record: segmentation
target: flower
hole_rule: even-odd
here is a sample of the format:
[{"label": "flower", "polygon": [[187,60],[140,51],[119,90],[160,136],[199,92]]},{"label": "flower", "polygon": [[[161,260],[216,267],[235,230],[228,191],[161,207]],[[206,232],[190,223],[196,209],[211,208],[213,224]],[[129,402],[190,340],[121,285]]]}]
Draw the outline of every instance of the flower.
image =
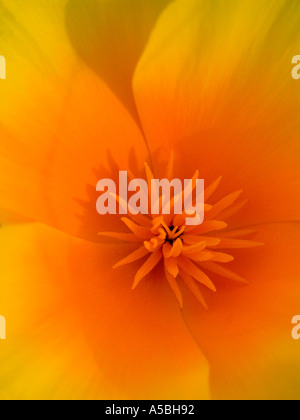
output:
[{"label": "flower", "polygon": [[[300,86],[291,76],[290,64],[299,43],[299,2],[282,0],[176,0],[172,2],[159,0],[89,1],[73,0],[20,2],[9,0],[0,3],[0,48],[7,61],[7,80],[1,81],[0,126],[0,210],[1,220],[0,311],[7,321],[7,340],[1,343],[0,393],[6,398],[139,399],[299,399],[299,344],[291,339],[291,320],[300,308],[299,258],[300,168],[299,118]],[[114,178],[121,167],[140,175],[145,161],[149,180],[151,169],[156,177],[170,176],[170,167],[178,179],[187,179],[197,170],[206,183],[206,221],[191,234],[181,220],[164,218],[122,221],[120,216],[99,217],[96,212],[96,181],[107,176]],[[173,164],[166,164],[171,150],[174,156]],[[133,280],[140,285],[132,291]]]},{"label": "flower", "polygon": [[[181,291],[176,279],[179,275],[200,303],[207,309],[205,301],[195,281],[215,292],[216,287],[210,278],[203,271],[201,267],[211,272],[238,282],[247,282],[242,277],[218,264],[232,262],[235,258],[231,255],[216,251],[218,249],[234,249],[249,248],[264,245],[257,242],[236,238],[257,232],[252,229],[242,229],[221,233],[219,238],[209,234],[227,229],[228,224],[222,221],[214,220],[218,217],[222,219],[231,217],[245,205],[245,200],[232,206],[240,196],[242,191],[237,191],[223,198],[213,206],[206,203],[204,210],[206,214],[205,222],[197,226],[186,226],[186,212],[179,214],[174,213],[175,203],[180,200],[180,196],[176,196],[167,203],[163,203],[163,198],[160,194],[160,215],[154,215],[150,218],[140,214],[136,215],[131,211],[131,220],[125,216],[122,220],[132,233],[128,234],[108,232],[99,234],[104,236],[130,242],[141,242],[141,247],[117,263],[114,268],[133,263],[148,256],[147,260],[136,273],[132,289],[134,290],[143,279],[156,268],[159,263],[163,260],[166,279],[175,295],[181,308],[183,308],[183,300]],[[219,185],[221,177],[214,182],[204,191],[205,200],[209,199]],[[148,189],[151,195],[151,183],[155,178],[146,162],[145,167],[148,180]],[[165,175],[171,177],[174,172],[172,155]],[[198,178],[198,170],[190,182],[192,191],[196,188],[195,182]],[[119,203],[128,211],[127,204],[118,196]],[[165,208],[170,209],[166,215]]]}]

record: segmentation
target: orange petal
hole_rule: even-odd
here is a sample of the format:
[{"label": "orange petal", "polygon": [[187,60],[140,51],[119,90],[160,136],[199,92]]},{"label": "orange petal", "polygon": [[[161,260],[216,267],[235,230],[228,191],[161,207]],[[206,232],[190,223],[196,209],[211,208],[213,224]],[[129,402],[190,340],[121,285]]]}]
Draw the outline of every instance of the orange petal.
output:
[{"label": "orange petal", "polygon": [[[298,21],[300,17],[300,4],[294,2],[261,0],[246,3],[242,0],[232,1],[232,8],[222,0],[210,4],[204,0],[174,1],[161,15],[136,70],[133,85],[139,112],[151,151],[161,148],[160,154],[168,154],[171,148],[175,154],[175,166],[181,178],[189,178],[190,169],[202,168],[200,175],[208,185],[221,175],[223,195],[242,187],[249,204],[233,218],[236,227],[272,221],[298,220],[300,212],[300,144],[299,140],[300,126],[299,112],[300,104],[300,86],[291,76],[293,51],[297,51],[300,40]],[[225,59],[220,59],[220,49],[222,49]],[[212,35],[212,28],[219,28]]]},{"label": "orange petal", "polygon": [[227,283],[223,277],[212,276],[218,287],[218,293],[214,294],[203,292],[208,303],[209,311],[204,311],[195,305],[191,293],[184,291],[184,318],[193,335],[211,363],[213,396],[218,399],[299,399],[300,395],[299,380],[300,372],[298,343],[292,339],[292,318],[299,313],[300,303],[300,285],[299,280],[300,223],[283,223],[259,227],[258,240],[265,242],[265,247],[249,250],[240,250],[234,263],[236,271],[249,280],[249,285],[241,286]]},{"label": "orange petal", "polygon": [[0,229],[0,245],[2,260],[0,267],[0,302],[1,314],[7,319],[7,341],[1,341],[0,364],[0,394],[12,399],[150,399],[209,398],[208,365],[182,321],[181,313],[163,273],[157,273],[147,281],[143,282],[135,292],[131,292],[132,272],[126,267],[121,267],[122,273],[112,270],[113,262],[132,249],[132,245],[115,246],[90,243],[70,238],[52,229],[37,224]]},{"label": "orange petal", "polygon": [[[125,246],[118,250],[111,246],[105,246],[88,243],[78,242],[71,252],[72,258],[72,277],[76,292],[79,296],[86,330],[86,337],[101,371],[103,380],[112,398],[122,397],[128,399],[192,397],[206,398],[208,387],[207,367],[197,347],[190,336],[182,320],[179,306],[169,285],[161,265],[156,267],[140,284],[135,291],[131,291],[132,275],[140,268],[140,262],[134,263],[132,267],[122,267],[118,272],[111,269],[114,260],[124,254]],[[176,286],[172,279],[173,291]],[[79,256],[85,264],[80,263]]]}]

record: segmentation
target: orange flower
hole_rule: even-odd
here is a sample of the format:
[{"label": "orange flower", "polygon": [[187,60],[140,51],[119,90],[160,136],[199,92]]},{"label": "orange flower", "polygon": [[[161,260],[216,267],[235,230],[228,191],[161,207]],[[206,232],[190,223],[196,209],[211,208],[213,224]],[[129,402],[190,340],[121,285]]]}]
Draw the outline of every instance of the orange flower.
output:
[{"label": "orange flower", "polygon": [[[153,0],[96,1],[88,4],[80,0],[40,1],[28,0],[25,5],[11,0],[2,2],[0,8],[0,48],[7,61],[7,80],[1,81],[0,126],[0,213],[4,226],[1,230],[0,311],[7,321],[7,340],[1,343],[0,394],[6,398],[139,399],[296,399],[300,397],[298,343],[291,338],[291,320],[300,310],[299,256],[300,172],[299,118],[300,84],[291,77],[291,58],[298,53],[300,4],[284,0],[177,0],[173,2]],[[96,182],[103,177],[117,178],[119,168],[141,175],[145,164],[147,177],[188,179],[195,173],[205,180],[205,222],[199,227],[186,226],[181,216],[141,217],[99,216],[96,211]]]},{"label": "orange flower", "polygon": [[[100,235],[129,242],[141,242],[141,247],[119,262],[114,268],[133,263],[148,256],[147,260],[136,273],[132,289],[134,290],[143,279],[155,269],[163,259],[165,276],[181,307],[183,309],[183,302],[181,290],[177,283],[178,274],[202,305],[207,308],[205,301],[195,282],[202,284],[211,290],[216,292],[216,287],[212,281],[203,271],[201,267],[211,272],[238,282],[246,282],[242,277],[223,267],[218,263],[230,263],[235,258],[231,255],[215,251],[219,249],[235,249],[250,248],[263,245],[257,242],[237,238],[256,233],[254,229],[243,229],[226,232],[213,237],[213,232],[225,230],[228,226],[226,222],[215,220],[218,216],[221,219],[232,217],[244,205],[245,201],[235,204],[241,194],[240,190],[220,200],[214,206],[205,203],[206,221],[198,226],[186,226],[187,213],[175,214],[175,203],[181,198],[176,196],[168,203],[162,203],[164,198],[160,197],[160,216],[153,215],[151,219],[141,214],[135,215],[133,211],[123,202],[121,197],[117,197],[120,205],[130,212],[132,221],[128,218],[121,219],[131,232],[130,234],[107,232]],[[206,201],[214,194],[222,178],[219,178],[204,191]],[[155,179],[148,165],[144,164],[148,180],[148,189],[151,195],[151,181]],[[174,172],[172,156],[168,165],[166,177],[172,178]],[[195,185],[199,172],[197,171],[190,183]],[[165,207],[170,210],[166,216]]]}]

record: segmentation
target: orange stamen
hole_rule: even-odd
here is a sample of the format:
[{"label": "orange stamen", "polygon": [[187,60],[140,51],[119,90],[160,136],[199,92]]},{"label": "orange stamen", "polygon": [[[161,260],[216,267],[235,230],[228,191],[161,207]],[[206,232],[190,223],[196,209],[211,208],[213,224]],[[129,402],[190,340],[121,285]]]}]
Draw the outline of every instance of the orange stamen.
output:
[{"label": "orange stamen", "polygon": [[144,278],[156,267],[161,260],[162,258],[162,253],[160,249],[159,249],[149,257],[149,258],[144,264],[138,271],[135,277],[134,282],[132,287],[133,291],[138,285],[141,281]]},{"label": "orange stamen", "polygon": [[[135,275],[132,289],[136,288],[140,282],[152,272],[163,259],[165,277],[181,308],[183,307],[183,300],[179,282],[183,281],[198,301],[207,309],[207,305],[201,292],[201,287],[204,286],[215,292],[214,277],[218,276],[241,283],[248,283],[245,279],[238,274],[223,266],[234,261],[235,256],[218,250],[230,250],[252,248],[263,246],[263,244],[250,239],[239,239],[257,233],[256,228],[242,228],[234,230],[229,230],[229,226],[224,220],[231,218],[246,205],[247,200],[237,202],[242,193],[240,190],[226,196],[214,204],[204,203],[205,220],[200,226],[186,226],[186,218],[190,215],[185,212],[178,215],[174,215],[174,206],[179,197],[173,197],[168,204],[164,202],[164,197],[159,196],[160,214],[147,217],[141,214],[136,215],[131,214],[121,219],[131,233],[123,233],[103,232],[98,235],[123,241],[144,244],[142,246],[120,261],[113,267],[116,268],[136,262],[148,256],[146,260]],[[204,194],[206,201],[211,198],[219,186],[222,178],[221,176],[205,189]],[[166,173],[166,178],[170,180],[174,174],[174,155],[171,154]],[[155,178],[147,162],[145,164],[145,170],[148,183],[149,196],[151,196],[151,181]],[[171,209],[170,214],[164,216],[162,209],[162,202]],[[199,173],[197,170],[192,180],[192,191],[194,191]],[[116,197],[122,207],[126,208],[127,204],[121,197]],[[190,183],[186,190],[191,188]],[[128,211],[132,213],[129,206]]]},{"label": "orange stamen", "polygon": [[148,255],[148,250],[144,248],[146,247],[142,247],[132,253],[128,256],[117,263],[113,268],[118,268],[118,267],[132,263],[141,259],[147,255]]}]

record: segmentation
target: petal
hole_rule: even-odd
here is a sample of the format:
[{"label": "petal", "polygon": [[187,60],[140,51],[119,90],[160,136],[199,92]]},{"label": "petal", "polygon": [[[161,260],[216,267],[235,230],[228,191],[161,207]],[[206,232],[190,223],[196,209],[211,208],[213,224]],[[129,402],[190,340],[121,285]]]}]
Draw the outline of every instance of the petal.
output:
[{"label": "petal", "polygon": [[300,399],[300,377],[299,344],[292,339],[292,319],[300,310],[299,254],[300,248],[300,223],[285,223],[261,226],[256,239],[265,242],[265,246],[258,249],[239,251],[233,264],[235,270],[251,282],[247,285],[237,285],[215,274],[212,278],[217,287],[217,294],[211,294],[202,289],[208,308],[208,312],[195,305],[196,300],[189,291],[183,290],[185,322],[209,361],[211,368],[211,379],[213,398],[222,399]]},{"label": "petal", "polygon": [[[83,67],[77,67],[74,83],[60,92],[52,85],[54,96],[48,92],[47,80],[36,80],[36,72],[25,66],[26,77],[21,76],[22,93],[28,95],[26,104],[17,98],[15,103],[5,104],[5,110],[0,115],[0,206],[8,213],[12,213],[36,220],[77,236],[98,241],[100,231],[115,230],[118,225],[121,232],[126,230],[119,218],[99,216],[96,211],[96,203],[100,193],[96,193],[96,185],[101,178],[113,178],[116,182],[119,170],[133,168],[136,173],[137,161],[141,167],[147,156],[147,150],[141,134],[127,112],[100,80],[89,70]],[[18,75],[12,75],[5,88],[7,97],[11,98],[16,94],[15,89],[19,82]],[[29,96],[29,85],[33,92]],[[24,67],[27,62],[24,57]]]},{"label": "petal", "polygon": [[7,339],[0,342],[0,395],[10,399],[82,399],[101,398],[105,393],[99,370],[86,343],[81,317],[78,309],[77,298],[74,293],[67,266],[68,256],[68,239],[65,235],[41,226],[28,224],[23,226],[6,227],[0,230],[1,263],[0,268],[0,313],[6,318]]},{"label": "petal", "polygon": [[264,0],[254,2],[250,0],[217,0],[213,2],[202,0],[177,0],[168,7],[161,16],[153,32],[147,47],[137,67],[134,79],[134,91],[139,112],[151,150],[162,147],[161,153],[175,152],[175,164],[179,177],[190,178],[189,172],[199,168],[201,177],[209,183],[223,174],[223,196],[240,188],[244,189],[244,197],[249,199],[249,203],[235,220],[236,226],[273,221],[299,220],[300,208],[299,192],[300,188],[300,121],[298,117],[300,104],[300,84],[291,78],[292,60],[300,40],[299,26],[300,10],[299,2],[283,0]]},{"label": "petal", "polygon": [[125,246],[109,246],[81,241],[40,225],[6,227],[0,231],[0,245],[2,260],[0,268],[0,302],[1,314],[7,319],[7,341],[1,341],[0,366],[0,394],[15,399],[128,399],[209,398],[208,366],[197,346],[184,325],[177,302],[166,281],[157,276],[144,281],[134,293],[131,289],[134,273],[128,266],[114,271],[111,266],[130,250]]},{"label": "petal", "polygon": [[120,247],[89,243],[77,242],[71,251],[72,261],[72,281],[77,294],[80,298],[88,343],[93,351],[94,357],[101,367],[106,386],[110,391],[110,398],[141,399],[187,399],[191,398],[204,399],[209,398],[208,367],[182,320],[180,308],[174,295],[165,278],[163,263],[146,277],[133,292],[131,289],[133,280],[142,263],[138,262],[112,271],[111,267],[125,255],[136,248],[129,245]]},{"label": "petal", "polygon": [[66,8],[66,21],[68,34],[72,45],[79,56],[114,92],[129,110],[133,116],[137,118],[136,111],[136,106],[134,101],[131,82],[134,70],[146,44],[150,33],[160,13],[171,0],[121,0],[94,0],[82,2],[82,0],[68,0]]},{"label": "petal", "polygon": [[[75,64],[75,57],[68,43],[63,26],[65,0],[60,1],[56,0],[49,3],[47,0],[22,2],[12,2],[8,0],[2,0],[0,7],[0,50],[6,61],[7,79],[1,82],[0,121],[1,142],[12,143],[12,136],[8,134],[4,125],[11,126],[16,132],[23,133],[24,124],[30,125],[28,120],[31,113],[31,120],[36,121],[37,115],[41,115],[39,120],[45,122],[41,108],[30,106],[29,100],[33,105],[40,100],[42,96],[47,96],[47,104],[56,102],[58,110],[61,105],[61,84],[67,81]],[[12,209],[2,203],[2,207],[0,215],[2,223],[26,220],[20,209]],[[57,111],[48,105],[47,114],[53,115]],[[0,156],[1,168],[4,164],[1,157],[6,153],[1,143],[2,150]],[[18,145],[10,146],[15,149]],[[45,130],[49,129],[45,123]],[[18,115],[22,117],[18,120]]]}]

